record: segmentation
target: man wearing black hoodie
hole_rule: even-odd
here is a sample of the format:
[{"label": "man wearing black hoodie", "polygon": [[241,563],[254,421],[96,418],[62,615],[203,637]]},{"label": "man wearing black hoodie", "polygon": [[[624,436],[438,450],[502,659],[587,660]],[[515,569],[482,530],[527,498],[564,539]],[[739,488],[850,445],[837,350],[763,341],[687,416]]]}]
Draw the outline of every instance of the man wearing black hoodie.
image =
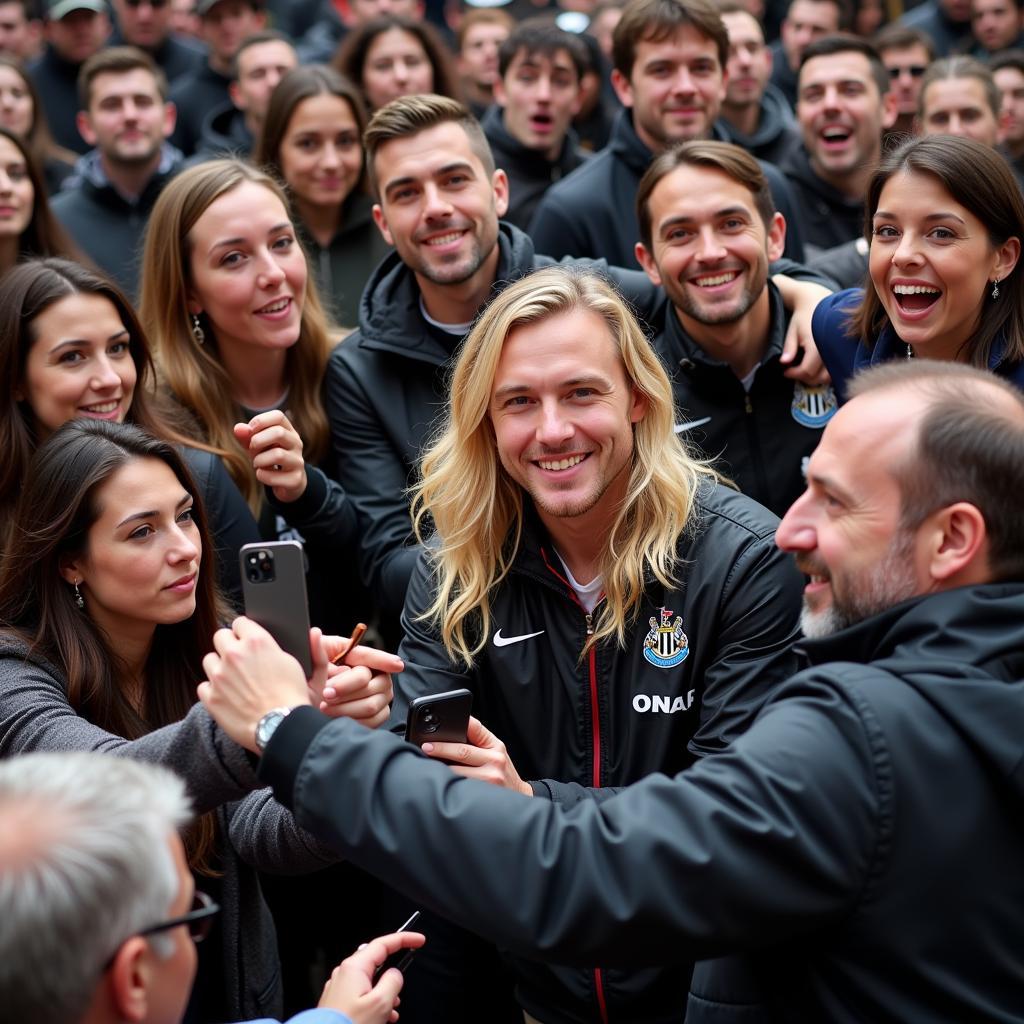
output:
[{"label": "man wearing black hoodie", "polygon": [[247,619],[218,635],[199,696],[235,741],[263,754],[259,774],[303,826],[428,909],[439,910],[511,950],[552,962],[639,964],[697,958],[686,1023],[754,1021],[1012,1021],[1024,1019],[1022,764],[1024,754],[1024,521],[1013,498],[1024,489],[1024,402],[1019,392],[985,372],[953,363],[914,361],[878,366],[859,377],[855,397],[834,416],[808,466],[808,488],[780,525],[776,540],[811,578],[804,595],[807,668],[774,691],[749,729],[729,747],[673,777],[653,775],[604,800],[584,788],[558,806],[535,786],[533,798],[453,775],[392,735],[326,717],[310,706],[306,680],[298,665]]},{"label": "man wearing black hoodie", "polygon": [[537,206],[550,186],[578,167],[585,158],[569,125],[580,107],[580,80],[587,67],[587,54],[580,40],[549,22],[539,20],[522,24],[499,47],[499,76],[493,86],[496,103],[487,110],[481,122],[496,163],[509,177],[509,207],[503,219],[526,231]]}]

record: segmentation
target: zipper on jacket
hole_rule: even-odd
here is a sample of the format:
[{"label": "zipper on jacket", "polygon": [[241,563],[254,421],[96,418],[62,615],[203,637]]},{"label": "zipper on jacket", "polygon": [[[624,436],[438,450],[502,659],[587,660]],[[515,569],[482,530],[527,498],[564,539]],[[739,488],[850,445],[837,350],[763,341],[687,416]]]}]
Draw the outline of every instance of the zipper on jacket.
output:
[{"label": "zipper on jacket", "polygon": [[770,498],[768,481],[765,475],[760,442],[753,416],[754,411],[749,392],[745,392],[745,399],[746,425],[753,473],[759,490],[759,499],[766,503]]}]

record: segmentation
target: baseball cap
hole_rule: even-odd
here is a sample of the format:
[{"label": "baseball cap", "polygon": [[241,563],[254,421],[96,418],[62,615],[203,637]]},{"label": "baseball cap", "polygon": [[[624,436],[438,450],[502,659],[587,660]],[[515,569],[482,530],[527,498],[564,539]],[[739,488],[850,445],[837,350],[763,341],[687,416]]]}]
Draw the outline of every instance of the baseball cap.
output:
[{"label": "baseball cap", "polygon": [[[201,17],[205,15],[222,0],[198,0],[195,4],[195,13]],[[249,0],[255,6],[261,8],[265,5],[263,0]]]},{"label": "baseball cap", "polygon": [[86,10],[98,13],[106,13],[108,9],[105,0],[47,0],[45,12],[47,18],[52,21],[58,21],[74,11],[79,10]]}]

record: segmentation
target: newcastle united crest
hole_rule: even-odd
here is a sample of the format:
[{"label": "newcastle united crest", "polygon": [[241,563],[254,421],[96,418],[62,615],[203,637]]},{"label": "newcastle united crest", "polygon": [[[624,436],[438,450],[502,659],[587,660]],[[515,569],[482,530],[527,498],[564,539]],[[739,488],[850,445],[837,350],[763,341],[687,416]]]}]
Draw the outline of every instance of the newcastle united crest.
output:
[{"label": "newcastle united crest", "polygon": [[680,616],[675,616],[672,610],[660,607],[660,623],[653,615],[649,620],[650,630],[644,641],[643,655],[646,660],[657,667],[668,668],[678,665],[685,660],[689,653],[688,639],[682,628],[682,620]]}]

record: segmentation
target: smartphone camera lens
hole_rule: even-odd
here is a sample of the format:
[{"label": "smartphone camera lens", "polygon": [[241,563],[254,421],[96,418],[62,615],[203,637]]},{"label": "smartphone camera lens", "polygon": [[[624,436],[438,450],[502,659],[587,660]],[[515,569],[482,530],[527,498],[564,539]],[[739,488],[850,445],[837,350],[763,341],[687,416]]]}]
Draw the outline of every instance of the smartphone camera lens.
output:
[{"label": "smartphone camera lens", "polygon": [[424,733],[434,733],[439,729],[440,723],[436,714],[429,707],[424,709],[421,721],[422,727]]}]

